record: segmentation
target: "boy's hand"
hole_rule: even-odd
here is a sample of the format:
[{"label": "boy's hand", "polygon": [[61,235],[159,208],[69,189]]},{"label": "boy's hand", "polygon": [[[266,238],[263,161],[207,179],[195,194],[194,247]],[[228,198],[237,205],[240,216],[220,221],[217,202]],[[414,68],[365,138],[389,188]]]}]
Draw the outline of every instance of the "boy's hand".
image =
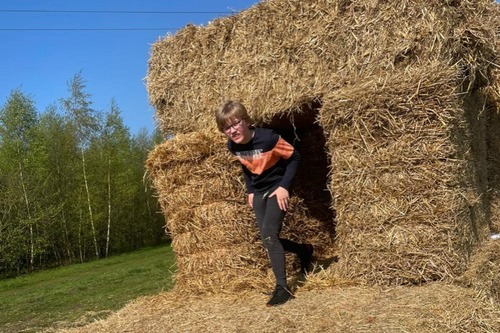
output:
[{"label": "boy's hand", "polygon": [[288,208],[289,193],[288,190],[282,187],[278,187],[269,197],[271,197],[276,196],[279,207],[282,211],[286,211]]},{"label": "boy's hand", "polygon": [[254,193],[249,193],[248,196],[248,203],[253,209],[253,203]]}]

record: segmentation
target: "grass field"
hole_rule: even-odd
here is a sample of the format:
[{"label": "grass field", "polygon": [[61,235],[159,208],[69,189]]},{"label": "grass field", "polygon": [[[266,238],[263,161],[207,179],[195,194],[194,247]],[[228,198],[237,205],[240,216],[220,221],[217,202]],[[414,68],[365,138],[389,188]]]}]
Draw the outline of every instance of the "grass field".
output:
[{"label": "grass field", "polygon": [[174,258],[170,245],[140,250],[132,253],[124,254],[96,261],[43,271],[15,278],[0,280],[0,332],[4,333],[23,332],[38,332],[50,327],[74,323],[83,324],[98,318],[106,317],[109,313],[122,307],[128,302],[140,296],[147,295],[170,289],[173,284],[171,277],[174,263]]}]

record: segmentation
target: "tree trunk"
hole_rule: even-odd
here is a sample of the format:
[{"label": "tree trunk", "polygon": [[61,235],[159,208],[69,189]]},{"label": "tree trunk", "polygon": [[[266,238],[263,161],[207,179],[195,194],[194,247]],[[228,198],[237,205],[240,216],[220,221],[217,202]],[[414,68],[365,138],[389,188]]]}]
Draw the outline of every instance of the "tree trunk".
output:
[{"label": "tree trunk", "polygon": [[84,181],[87,198],[88,208],[89,212],[89,216],[91,227],[93,237],[95,253],[97,259],[99,259],[99,252],[97,243],[95,227],[94,223],[92,210],[91,203],[90,194],[89,190],[87,177],[86,173],[85,158],[85,154],[83,149],[83,147],[81,151],[82,159],[82,164]]},{"label": "tree trunk", "polygon": [[108,172],[107,176],[108,188],[108,220],[107,229],[106,244],[105,257],[109,256],[108,255],[110,239],[111,216],[111,168],[110,163],[111,165],[111,160],[108,156]]},{"label": "tree trunk", "polygon": [[[83,216],[81,209],[79,209],[79,216],[78,235],[78,242],[79,248],[80,262],[83,263],[84,261],[83,253],[82,240],[82,224]],[[81,201],[81,197],[80,196],[79,201]]]},{"label": "tree trunk", "polygon": [[64,241],[63,239],[64,247],[64,251],[67,257],[70,264],[74,263],[73,262],[73,253],[69,239],[70,239],[67,223],[65,211],[67,205],[63,204],[62,209],[62,222],[64,234]]},{"label": "tree trunk", "polygon": [[29,200],[26,188],[24,181],[23,169],[21,164],[19,161],[19,167],[21,184],[23,192],[24,200],[25,202],[28,219],[28,223],[30,235],[30,267],[31,271],[33,269],[34,261],[34,236],[30,206]]}]

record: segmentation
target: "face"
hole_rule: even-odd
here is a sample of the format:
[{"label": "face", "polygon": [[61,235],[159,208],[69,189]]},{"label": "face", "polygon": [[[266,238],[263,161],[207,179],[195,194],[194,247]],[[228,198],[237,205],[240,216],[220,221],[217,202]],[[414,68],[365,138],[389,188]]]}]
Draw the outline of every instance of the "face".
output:
[{"label": "face", "polygon": [[229,139],[235,143],[240,144],[244,144],[248,143],[251,139],[253,134],[252,130],[250,130],[248,125],[245,120],[240,119],[236,118],[229,119],[227,124],[224,128],[224,133]]}]

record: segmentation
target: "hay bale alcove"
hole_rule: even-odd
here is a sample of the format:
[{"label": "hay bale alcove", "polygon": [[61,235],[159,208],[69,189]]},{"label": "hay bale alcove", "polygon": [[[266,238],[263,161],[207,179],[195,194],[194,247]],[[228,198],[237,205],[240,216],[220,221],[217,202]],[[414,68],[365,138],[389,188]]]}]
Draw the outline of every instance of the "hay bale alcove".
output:
[{"label": "hay bale alcove", "polygon": [[295,111],[291,111],[277,112],[275,116],[267,122],[259,123],[255,125],[265,128],[270,128],[282,136],[285,140],[293,145],[301,155],[302,159],[297,174],[293,183],[293,195],[298,197],[302,200],[302,204],[306,206],[311,216],[312,216],[330,229],[329,238],[335,238],[335,210],[333,206],[332,195],[328,190],[331,162],[327,153],[326,142],[326,136],[323,129],[318,121],[319,111],[321,107],[321,101],[317,98],[308,103],[305,103],[297,107]]},{"label": "hay bale alcove", "polygon": [[[492,232],[498,232],[500,119],[500,8],[494,1],[358,0],[267,0],[237,14],[215,20],[206,26],[188,26],[154,44],[149,62],[147,85],[150,100],[155,109],[158,126],[169,139],[156,147],[149,155],[147,166],[165,215],[177,261],[176,288],[193,292],[231,292],[244,289],[269,289],[273,279],[248,206],[240,166],[226,150],[224,135],[217,132],[213,113],[226,99],[239,99],[246,105],[257,126],[273,128],[297,148],[303,157],[292,190],[293,199],[283,232],[286,237],[315,243],[322,271],[308,278],[306,285],[346,283],[373,285],[417,285],[434,281],[455,281],[464,275]],[[296,262],[289,260],[289,272],[297,271]]]},{"label": "hay bale alcove", "polygon": [[[315,98],[310,101],[297,106],[292,110],[277,112],[269,121],[255,124],[260,127],[272,129],[283,137],[288,142],[294,146],[301,155],[301,161],[291,189],[292,201],[292,207],[285,219],[284,235],[297,241],[304,242],[312,242],[315,246],[316,256],[326,262],[332,262],[336,259],[334,246],[335,234],[335,211],[331,194],[328,189],[329,185],[331,162],[326,150],[326,136],[323,129],[318,121],[319,113],[322,104],[320,98]],[[295,272],[297,267],[291,267]]]}]

